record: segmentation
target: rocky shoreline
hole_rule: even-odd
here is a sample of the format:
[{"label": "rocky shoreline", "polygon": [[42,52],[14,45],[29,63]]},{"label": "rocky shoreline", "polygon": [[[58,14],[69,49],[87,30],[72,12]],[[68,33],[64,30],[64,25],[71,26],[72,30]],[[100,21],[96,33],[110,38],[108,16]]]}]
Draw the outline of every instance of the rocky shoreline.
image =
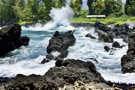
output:
[{"label": "rocky shoreline", "polygon": [[18,24],[11,24],[13,25],[6,26],[1,29],[0,30],[0,56],[2,56],[9,52],[22,46],[27,46],[29,43],[29,38],[26,36],[21,36],[21,26]]},{"label": "rocky shoreline", "polygon": [[[98,89],[103,90],[101,89],[109,90],[107,89],[114,90],[127,90],[131,89],[131,90],[135,89],[135,84],[116,83],[108,81],[105,81],[104,79],[99,72],[97,72],[95,65],[91,62],[85,62],[81,60],[77,60],[71,59],[64,60],[64,59],[68,54],[68,49],[69,47],[74,45],[76,40],[74,36],[74,32],[73,31],[69,31],[62,34],[60,32],[56,31],[51,39],[50,38],[49,44],[47,48],[47,53],[46,58],[40,63],[43,64],[48,62],[51,60],[56,60],[55,67],[51,68],[46,74],[42,76],[38,75],[29,75],[31,76],[18,75],[14,78],[0,78],[0,89],[3,90],[94,90]],[[125,74],[125,66],[127,69],[129,68],[127,64],[133,64],[130,71],[133,72],[135,67],[134,64],[134,59],[132,58],[130,59],[131,63],[128,62],[128,61],[130,57],[134,57],[134,51],[135,33],[134,35],[135,28],[129,28],[129,26],[125,24],[123,25],[119,25],[113,26],[113,28],[101,23],[98,22],[94,24],[95,25],[86,23],[84,24],[80,23],[80,24],[77,23],[71,24],[76,27],[81,26],[89,27],[93,26],[97,27],[95,31],[98,33],[99,40],[105,42],[113,43],[113,47],[115,48],[119,48],[121,47],[118,43],[113,41],[114,38],[121,38],[127,43],[129,43],[129,49],[127,53],[129,57],[128,59],[127,56],[123,56],[122,61],[122,70]],[[86,37],[94,39],[97,39],[93,37],[93,36],[89,34],[90,35],[86,35]],[[56,56],[52,53],[56,53],[57,51],[58,55]],[[27,39],[27,43],[21,45],[28,45],[28,41]],[[21,38],[22,41],[26,41],[26,39],[22,40]],[[109,50],[107,47],[104,49]]]}]

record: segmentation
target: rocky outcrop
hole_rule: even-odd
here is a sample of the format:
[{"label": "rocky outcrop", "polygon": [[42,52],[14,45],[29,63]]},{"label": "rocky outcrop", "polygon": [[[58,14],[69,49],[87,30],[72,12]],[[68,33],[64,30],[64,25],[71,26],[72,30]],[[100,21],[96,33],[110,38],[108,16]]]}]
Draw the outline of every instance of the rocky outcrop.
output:
[{"label": "rocky outcrop", "polygon": [[112,49],[108,46],[104,46],[104,50],[107,52],[108,52]]},{"label": "rocky outcrop", "polygon": [[8,53],[8,52],[20,47],[20,46],[25,45],[23,46],[28,45],[29,39],[29,38],[25,36],[23,37],[21,37],[21,26],[17,24],[13,24],[15,25],[10,25],[5,27],[1,29],[0,30],[0,56],[4,55],[4,54]]},{"label": "rocky outcrop", "polygon": [[[95,23],[96,31],[100,36],[100,33],[102,36],[102,33],[105,33],[106,36],[107,36],[107,35],[112,37],[115,38],[124,38],[122,39],[126,42],[128,42],[128,37],[130,33],[131,32],[134,30],[130,29],[128,25],[126,24],[120,25],[116,25],[109,27],[109,25],[104,24],[97,22]],[[100,38],[104,38],[104,37],[100,37],[99,35],[99,40]],[[106,38],[105,36],[105,40]]]},{"label": "rocky outcrop", "polygon": [[89,33],[84,37],[88,37],[92,39],[96,39],[96,37],[95,37]]},{"label": "rocky outcrop", "polygon": [[33,75],[27,76],[21,75],[17,75],[16,78],[12,79],[3,89],[4,90],[58,90],[58,86],[52,82],[48,82],[43,76]]},{"label": "rocky outcrop", "polygon": [[116,41],[114,43],[113,41],[112,47],[117,48],[121,48],[120,44]]},{"label": "rocky outcrop", "polygon": [[[73,45],[74,45],[76,39],[75,38],[72,31],[65,32],[64,34],[61,34],[57,31],[56,31],[52,38],[49,40],[49,44],[47,48],[47,52],[48,54],[45,59],[41,62],[42,64],[49,61],[53,59],[58,59],[61,58],[59,59],[63,58],[62,59],[66,57],[68,54],[68,48]],[[53,54],[54,52],[55,54],[56,55]],[[57,56],[56,54],[57,52]]]},{"label": "rocky outcrop", "polygon": [[121,60],[122,72],[125,73],[130,73],[135,72],[135,33],[132,33],[129,38],[128,48],[127,55],[124,55]]},{"label": "rocky outcrop", "polygon": [[[56,63],[56,67],[50,69],[46,74],[42,76],[34,75],[26,76],[22,75],[18,75],[13,79],[5,86],[5,90],[58,90],[59,87],[63,88],[65,85],[70,84],[74,84],[78,81],[84,83],[94,82],[98,84],[102,83],[103,84],[109,87],[104,80],[100,74],[100,73],[97,72],[94,64],[90,62],[86,62],[79,60],[69,59],[69,60],[62,61],[64,60],[58,60]],[[73,89],[68,89],[71,90]]]},{"label": "rocky outcrop", "polygon": [[101,41],[105,42],[112,43],[114,38],[112,35],[102,31],[97,31],[98,35],[98,39]]},{"label": "rocky outcrop", "polygon": [[111,90],[129,90],[129,88],[134,89],[133,86],[134,86],[133,84],[115,83],[105,81],[102,76],[101,76],[99,72],[97,72],[94,64],[90,62],[86,62],[79,60],[69,59],[64,61],[62,60],[57,60],[56,62],[56,66],[50,69],[46,74],[42,76],[38,75],[34,75],[26,76],[19,74],[21,75],[18,75],[14,78],[9,81],[4,87],[0,87],[1,90],[94,90],[98,89],[101,90],[106,90],[110,89]]},{"label": "rocky outcrop", "polygon": [[[90,62],[86,62],[79,60],[69,59],[64,61],[62,60],[58,60],[56,63],[56,68],[53,68],[48,71],[45,75],[47,78],[48,79],[52,81],[53,82],[54,82],[59,86],[63,85],[64,84],[68,83],[72,84],[76,82],[74,81],[80,81],[85,83],[92,82],[92,81],[95,82],[104,82],[104,80],[100,74],[100,73],[96,71],[96,68],[94,64]],[[52,76],[50,78],[50,75],[54,75]]]}]

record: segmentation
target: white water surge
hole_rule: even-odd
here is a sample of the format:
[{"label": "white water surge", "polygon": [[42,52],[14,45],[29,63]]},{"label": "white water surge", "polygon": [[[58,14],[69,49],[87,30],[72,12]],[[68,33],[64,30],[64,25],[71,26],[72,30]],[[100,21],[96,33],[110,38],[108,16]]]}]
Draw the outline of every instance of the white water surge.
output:
[{"label": "white water surge", "polygon": [[[66,7],[58,8],[54,8],[51,10],[49,16],[53,19],[51,21],[44,25],[40,24],[39,23],[29,27],[30,28],[26,28],[30,30],[39,31],[49,30],[52,29],[50,30],[56,29],[54,30],[58,29],[58,27],[62,29],[64,28],[65,29],[73,29],[72,25],[71,27],[70,25],[70,21],[69,20],[74,16],[74,12],[73,12],[72,8],[71,8],[67,5]],[[22,28],[25,29],[25,27]]]},{"label": "white water surge", "polygon": [[[68,14],[72,16],[69,12],[72,12],[71,8],[67,7],[63,7],[62,9],[53,9],[52,17],[55,17],[55,14],[61,14],[58,12],[66,12],[67,15],[58,17],[62,19],[56,19],[54,18],[51,22],[49,27],[48,29],[48,24],[44,25],[37,24],[37,26],[25,27],[21,28],[23,29],[23,35],[26,35],[30,37],[30,45],[27,47],[21,47],[21,48],[11,52],[6,55],[8,56],[2,57],[0,59],[0,76],[3,77],[12,77],[18,74],[23,74],[28,75],[33,74],[42,75],[50,68],[55,66],[55,61],[52,61],[48,63],[44,64],[40,64],[41,60],[42,61],[46,54],[46,48],[49,42],[50,37],[51,38],[55,31],[60,30],[58,31],[64,32],[68,30],[70,30],[75,29],[76,31],[74,34],[77,40],[75,45],[69,48],[69,54],[67,58],[74,59],[79,59],[85,61],[91,61],[95,64],[97,69],[106,80],[108,80],[116,82],[135,83],[135,73],[127,74],[122,74],[121,71],[121,58],[126,52],[128,48],[127,45],[120,39],[114,39],[117,41],[121,44],[125,44],[126,46],[121,49],[118,49],[114,50],[113,55],[111,55],[107,52],[104,51],[104,46],[106,45],[111,46],[111,43],[107,43],[99,42],[96,38],[96,40],[85,37],[86,34],[90,33],[94,36],[97,37],[97,35],[94,31],[94,27],[90,27],[89,29],[85,27],[81,27],[75,28],[71,26],[70,25],[69,21],[67,21],[71,18],[67,16]],[[94,58],[98,61],[96,63],[95,60],[89,58]],[[58,55],[59,53],[57,52],[52,53]],[[54,26],[55,23],[55,28]]]}]

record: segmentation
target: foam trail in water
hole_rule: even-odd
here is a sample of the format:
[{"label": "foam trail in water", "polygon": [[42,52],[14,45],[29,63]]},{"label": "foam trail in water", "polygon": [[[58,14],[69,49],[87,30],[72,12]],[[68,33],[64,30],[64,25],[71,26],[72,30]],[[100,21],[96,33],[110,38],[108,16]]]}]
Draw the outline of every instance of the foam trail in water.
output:
[{"label": "foam trail in water", "polygon": [[[115,82],[133,83],[135,83],[135,78],[134,80],[135,74],[135,73],[127,74],[122,74],[121,69],[121,57],[125,54],[126,54],[128,47],[129,46],[120,39],[116,39],[113,41],[117,41],[122,45],[126,45],[126,47],[124,47],[121,49],[117,49],[112,52],[115,54],[111,55],[107,52],[105,52],[104,47],[105,45],[112,46],[112,43],[106,43],[100,42],[97,40],[91,39],[84,36],[88,33],[90,33],[94,36],[96,36],[96,33],[94,33],[94,29],[87,30],[84,28],[78,28],[78,29],[75,33],[76,40],[76,44],[72,47],[69,48],[69,54],[67,58],[71,58],[78,59],[86,61],[93,61],[91,62],[95,63],[97,69],[105,79],[106,80],[112,81]],[[95,59],[90,59],[93,58]]]},{"label": "foam trail in water", "polygon": [[[126,46],[121,49],[117,49],[112,52],[115,54],[111,55],[107,52],[105,52],[104,47],[106,45],[111,47],[112,45],[112,43],[104,43],[97,40],[85,37],[85,35],[89,33],[93,36],[97,38],[97,33],[94,32],[94,28],[91,27],[90,30],[87,30],[87,28],[81,27],[80,28],[76,28],[76,30],[74,34],[76,38],[76,42],[75,45],[69,48],[69,55],[67,56],[68,60],[69,58],[74,59],[78,59],[86,61],[91,61],[94,63],[95,63],[97,69],[105,79],[106,80],[108,80],[116,82],[135,83],[135,78],[134,80],[135,74],[135,73],[127,74],[122,74],[121,69],[121,58],[126,52],[128,48],[128,45],[124,43],[123,42],[121,39],[115,39],[115,41],[118,41],[121,45],[125,44]],[[33,32],[33,30],[29,31],[26,30],[22,32],[27,32],[28,36],[30,36],[31,40],[30,41],[30,45],[27,47],[23,47],[19,50],[17,50],[13,51],[14,54],[19,51],[19,54],[9,57],[3,58],[3,62],[5,60],[11,60],[13,59],[15,63],[13,64],[7,64],[9,63],[1,64],[0,67],[0,76],[4,77],[6,76],[10,76],[8,77],[14,76],[17,74],[23,74],[27,75],[34,74],[43,75],[47,70],[55,65],[55,61],[52,61],[46,64],[39,64],[43,59],[46,54],[45,51],[50,39],[53,34],[51,31],[55,32],[53,30],[41,32]],[[65,29],[67,27],[63,26],[61,29],[61,31]],[[54,53],[57,57],[59,54],[58,52],[54,52]],[[0,60],[2,59],[1,57]],[[90,59],[93,58],[95,59]]]},{"label": "foam trail in water", "polygon": [[71,8],[67,5],[66,7],[58,8],[54,8],[51,10],[49,16],[53,19],[51,21],[44,25],[40,24],[39,23],[31,26],[27,28],[28,27],[23,27],[23,29],[30,30],[38,31],[36,30],[41,31],[53,29],[57,30],[57,28],[62,27],[64,26],[65,30],[67,26],[67,29],[72,29],[72,27],[70,25],[70,19],[74,16],[74,12],[73,12],[72,8]]},{"label": "foam trail in water", "polygon": [[21,61],[15,64],[5,64],[0,66],[0,76],[3,77],[13,77],[17,75],[17,74],[32,75],[30,74],[44,75],[50,68],[55,66],[55,61],[52,61],[48,63],[44,64],[40,64],[40,61],[42,61],[44,57],[45,56],[39,56],[37,59],[33,60],[25,61]]}]

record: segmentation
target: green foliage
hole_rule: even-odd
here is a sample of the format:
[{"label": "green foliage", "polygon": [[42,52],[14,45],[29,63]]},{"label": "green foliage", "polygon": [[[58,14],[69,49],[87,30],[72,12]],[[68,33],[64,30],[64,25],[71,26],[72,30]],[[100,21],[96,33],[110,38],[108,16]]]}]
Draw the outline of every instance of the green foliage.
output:
[{"label": "green foliage", "polygon": [[97,14],[98,15],[103,14],[103,12],[105,9],[105,5],[104,1],[100,0],[96,0],[98,1],[92,3],[92,8],[94,12],[93,13],[93,14]]},{"label": "green foliage", "polygon": [[128,0],[126,1],[125,10],[127,15],[130,15],[135,16],[135,0]]},{"label": "green foliage", "polygon": [[72,23],[94,23],[98,21],[99,22],[106,24],[124,24],[128,22],[126,21],[134,22],[135,24],[135,17],[133,16],[131,16],[123,15],[119,17],[115,17],[109,16],[105,18],[93,18],[79,17],[73,17],[75,18],[71,19]]},{"label": "green foliage", "polygon": [[51,9],[54,7],[55,8],[60,8],[66,4],[66,0],[0,0],[0,24],[14,23],[17,22],[21,23],[24,22],[48,22],[46,21],[50,20],[49,14]]},{"label": "green foliage", "polygon": [[70,2],[70,6],[73,10],[75,14],[75,16],[79,16],[80,14],[82,4],[82,0],[71,0]]},{"label": "green foliage", "polygon": [[66,0],[56,0],[55,3],[56,1],[55,6],[57,8],[62,8],[60,7],[65,6],[66,2]]},{"label": "green foliage", "polygon": [[89,14],[94,14],[94,10],[92,6],[93,2],[95,2],[95,0],[88,0],[87,3],[89,10]]},{"label": "green foliage", "polygon": [[103,13],[108,16],[109,15],[113,13],[117,13],[122,12],[122,4],[121,0],[106,0],[104,1],[105,3],[105,9]]},{"label": "green foliage", "polygon": [[108,16],[109,15],[113,13],[118,13],[118,14],[122,12],[122,1],[120,0],[92,0],[94,1],[88,0],[88,5],[90,5],[89,8],[89,14],[94,14],[99,15],[104,14]]},{"label": "green foliage", "polygon": [[12,2],[6,2],[5,0],[5,2],[2,0],[0,0],[0,24],[4,24],[14,22],[16,22],[17,17],[12,6],[9,4]]}]

